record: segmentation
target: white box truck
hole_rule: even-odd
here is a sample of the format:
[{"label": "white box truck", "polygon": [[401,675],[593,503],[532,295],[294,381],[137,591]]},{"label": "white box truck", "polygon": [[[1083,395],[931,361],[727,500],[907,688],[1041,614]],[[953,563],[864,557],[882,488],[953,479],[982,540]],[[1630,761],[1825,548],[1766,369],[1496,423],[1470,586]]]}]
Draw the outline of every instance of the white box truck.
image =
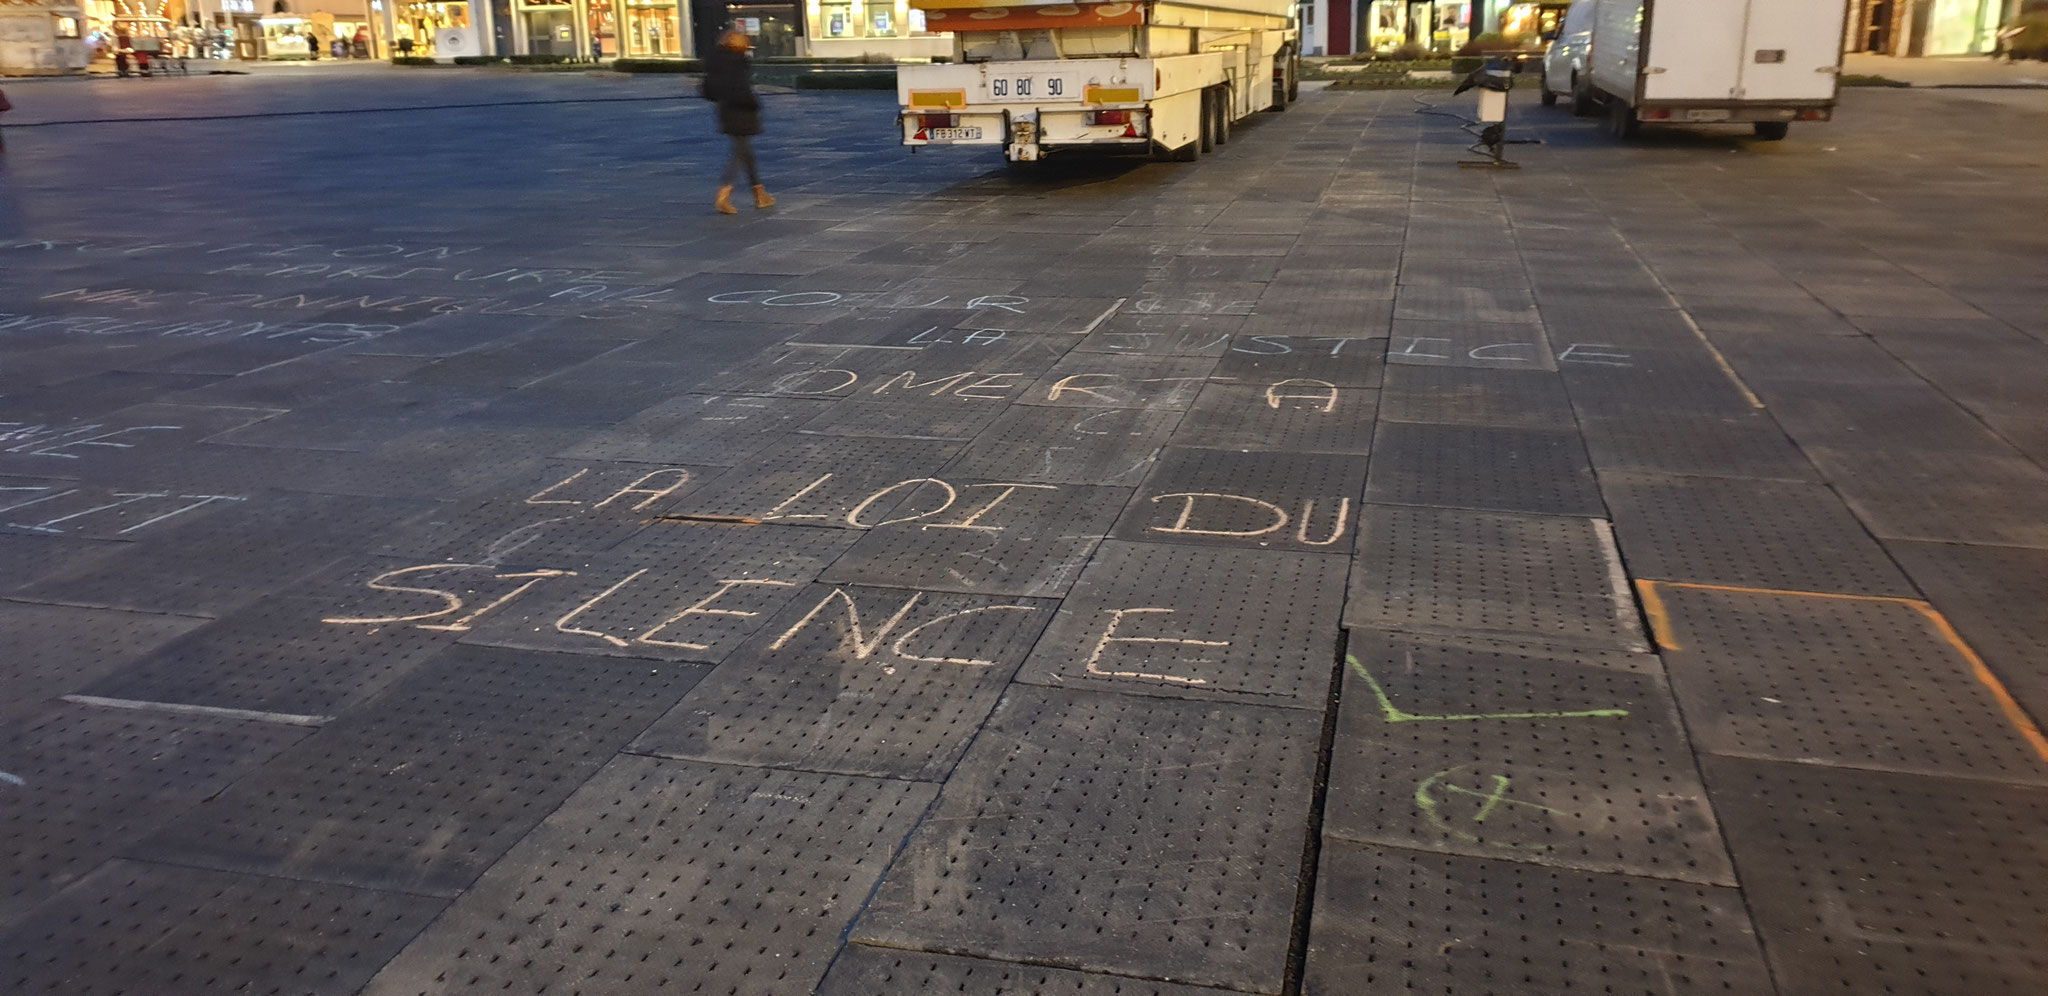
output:
[{"label": "white box truck", "polygon": [[[1618,138],[1631,137],[1640,123],[1748,123],[1762,139],[1783,139],[1793,121],[1829,120],[1838,95],[1847,0],[1580,0],[1567,15],[1564,37],[1572,35],[1572,20],[1591,15],[1591,39],[1583,60],[1587,75],[1578,84],[1606,106],[1610,132]],[[1588,92],[1575,93],[1574,104],[1585,108]]]},{"label": "white box truck", "polygon": [[993,145],[1012,162],[1036,161],[1057,150],[1085,148],[1137,151],[1188,161],[1229,140],[1234,122],[1260,110],[1282,109],[1298,95],[1299,37],[1295,0],[1207,0],[1017,5],[1013,0],[909,0],[925,17],[929,30],[954,32],[953,62],[899,67],[898,73],[899,121],[904,145]]}]

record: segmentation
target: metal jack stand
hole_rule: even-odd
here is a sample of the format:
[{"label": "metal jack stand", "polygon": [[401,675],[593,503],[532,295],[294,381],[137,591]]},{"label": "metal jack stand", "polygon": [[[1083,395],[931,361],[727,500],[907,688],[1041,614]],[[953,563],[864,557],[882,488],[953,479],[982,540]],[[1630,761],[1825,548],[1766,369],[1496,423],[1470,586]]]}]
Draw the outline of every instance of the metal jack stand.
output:
[{"label": "metal jack stand", "polygon": [[1478,89],[1478,119],[1475,123],[1484,125],[1477,133],[1478,142],[1469,149],[1487,158],[1474,160],[1459,160],[1458,165],[1463,168],[1519,169],[1519,164],[1504,158],[1504,147],[1507,143],[1505,125],[1508,93],[1512,86],[1512,72],[1503,60],[1493,59],[1466,77],[1454,91],[1454,95],[1470,89]]}]

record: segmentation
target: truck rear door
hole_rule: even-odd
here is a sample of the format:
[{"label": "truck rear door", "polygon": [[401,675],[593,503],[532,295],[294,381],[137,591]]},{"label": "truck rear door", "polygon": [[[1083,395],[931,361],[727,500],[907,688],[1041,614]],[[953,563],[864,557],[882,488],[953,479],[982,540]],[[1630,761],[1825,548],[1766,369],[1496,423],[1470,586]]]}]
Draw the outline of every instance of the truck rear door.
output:
[{"label": "truck rear door", "polygon": [[[1748,0],[1651,0],[1643,5],[1649,24],[1648,43],[1641,59],[1644,101],[1727,101],[1739,95],[1742,85]],[[1814,0],[1757,0],[1756,7],[1766,10],[1779,6],[1804,6]]]},{"label": "truck rear door", "polygon": [[1751,0],[1742,60],[1741,99],[1752,101],[1831,100],[1835,95],[1846,4],[1839,0]]}]

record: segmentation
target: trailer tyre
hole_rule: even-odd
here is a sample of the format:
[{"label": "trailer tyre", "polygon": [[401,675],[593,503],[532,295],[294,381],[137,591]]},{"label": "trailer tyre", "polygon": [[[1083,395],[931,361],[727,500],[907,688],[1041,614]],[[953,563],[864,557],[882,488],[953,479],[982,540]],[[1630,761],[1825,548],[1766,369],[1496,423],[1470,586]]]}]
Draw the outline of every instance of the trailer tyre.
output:
[{"label": "trailer tyre", "polygon": [[1231,102],[1230,92],[1227,87],[1218,89],[1216,96],[1216,124],[1215,145],[1220,146],[1227,145],[1232,137]]},{"label": "trailer tyre", "polygon": [[1287,99],[1289,103],[1299,101],[1299,58],[1297,53],[1290,51],[1288,58],[1287,79]]},{"label": "trailer tyre", "polygon": [[1789,122],[1753,122],[1753,132],[1758,138],[1769,141],[1779,141],[1787,137],[1789,130]]},{"label": "trailer tyre", "polygon": [[1596,102],[1589,91],[1580,81],[1576,73],[1574,73],[1570,85],[1571,102],[1570,109],[1572,114],[1577,117],[1590,117],[1596,109]]},{"label": "trailer tyre", "polygon": [[1208,153],[1214,150],[1216,107],[1215,94],[1213,90],[1203,90],[1200,96],[1200,112],[1197,144],[1201,153]]},{"label": "trailer tyre", "polygon": [[1609,100],[1607,129],[1610,137],[1619,140],[1627,140],[1636,136],[1640,125],[1634,109],[1619,99]]}]

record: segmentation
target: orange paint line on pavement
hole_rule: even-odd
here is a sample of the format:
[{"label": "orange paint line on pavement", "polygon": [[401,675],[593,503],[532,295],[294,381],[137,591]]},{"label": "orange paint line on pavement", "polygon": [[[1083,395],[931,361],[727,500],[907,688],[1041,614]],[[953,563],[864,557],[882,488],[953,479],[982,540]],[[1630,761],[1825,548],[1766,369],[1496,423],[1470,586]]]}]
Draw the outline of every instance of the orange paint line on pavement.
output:
[{"label": "orange paint line on pavement", "polygon": [[1974,676],[1992,695],[2009,721],[2031,745],[2044,762],[2048,762],[2048,739],[1996,676],[1939,611],[1929,604],[1923,602],[1915,605],[1930,621],[1945,640],[1970,662]]},{"label": "orange paint line on pavement", "polygon": [[1940,611],[1924,600],[1900,597],[1774,589],[1646,579],[1636,579],[1635,584],[1640,593],[1656,639],[1661,649],[1681,650],[1673,637],[1668,608],[1657,590],[1658,586],[1747,594],[1876,602],[1909,606],[1926,618],[1943,640],[1956,650],[1969,663],[1973,676],[1991,695],[2008,721],[2044,762],[2048,764],[2048,738],[1976,652],[1972,649]]},{"label": "orange paint line on pavement", "polygon": [[1658,582],[1646,579],[1636,579],[1635,584],[1651,625],[1652,635],[1660,648],[1670,650],[1682,650],[1672,634],[1669,612],[1655,586]]}]

